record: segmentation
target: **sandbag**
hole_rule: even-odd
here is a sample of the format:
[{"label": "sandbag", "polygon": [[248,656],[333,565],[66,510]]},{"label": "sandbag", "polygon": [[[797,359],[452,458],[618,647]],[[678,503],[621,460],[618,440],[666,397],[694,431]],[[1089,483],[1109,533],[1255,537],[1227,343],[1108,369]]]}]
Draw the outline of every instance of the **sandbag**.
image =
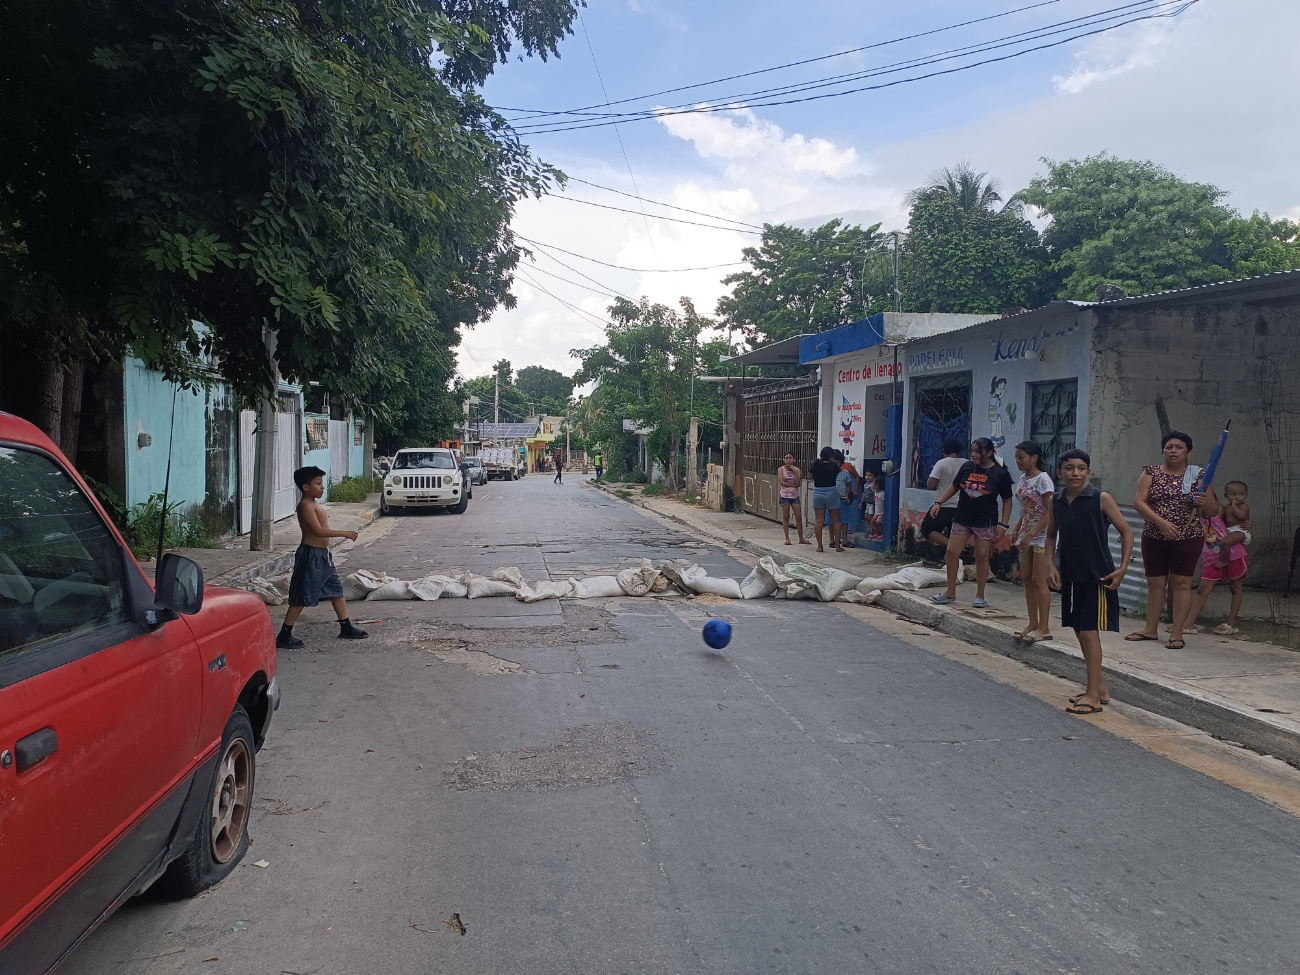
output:
[{"label": "sandbag", "polygon": [[346,576],[343,581],[344,598],[355,601],[365,599],[369,593],[391,582],[396,581],[394,577],[389,576],[385,573],[365,569],[361,569]]},{"label": "sandbag", "polygon": [[608,576],[595,576],[582,579],[574,580],[574,594],[575,598],[615,597],[625,595],[616,576]]},{"label": "sandbag", "polygon": [[[804,563],[790,562],[784,567],[785,573],[797,582],[812,589],[817,599],[821,601],[832,601],[841,593],[854,587],[861,581],[861,577],[855,576],[843,570]],[[787,592],[788,598],[794,598]]]},{"label": "sandbag", "polygon": [[679,563],[675,566],[666,564],[662,566],[660,571],[666,576],[674,587],[687,594],[707,593],[734,599],[742,598],[740,584],[736,579],[712,577],[708,575],[706,570],[694,563],[683,566]]},{"label": "sandbag", "polygon": [[655,585],[661,578],[659,571],[654,568],[650,560],[642,558],[640,567],[623,569],[617,574],[616,578],[624,594],[631,596],[643,596],[653,591]]},{"label": "sandbag", "polygon": [[550,599],[575,598],[575,581],[571,579],[559,581],[542,580],[531,583],[526,582],[515,591],[515,595],[518,600],[529,603]]},{"label": "sandbag", "polygon": [[508,584],[513,589],[517,589],[523,585],[525,581],[520,571],[517,567],[502,567],[494,570],[489,577],[491,580]]},{"label": "sandbag", "polygon": [[876,603],[879,599],[881,595],[881,590],[877,589],[864,593],[855,588],[843,592],[837,597],[837,601],[841,601],[866,605],[871,605]]},{"label": "sandbag", "polygon": [[468,593],[467,586],[458,579],[447,575],[434,573],[421,578],[421,582],[427,581],[439,587],[443,598],[461,598],[466,597]]},{"label": "sandbag", "polygon": [[[775,564],[771,557],[765,555],[740,584],[741,596],[745,599],[762,598],[772,595],[778,588],[774,570]],[[771,569],[763,564],[771,563]]]},{"label": "sandbag", "polygon": [[469,599],[497,596],[513,596],[518,590],[518,586],[507,582],[476,575],[471,577],[467,587],[467,594]]},{"label": "sandbag", "polygon": [[369,593],[366,601],[405,600],[415,598],[411,595],[409,582],[398,579],[392,579]]},{"label": "sandbag", "polygon": [[412,598],[424,601],[435,601],[443,595],[443,587],[434,581],[432,577],[424,577],[408,583],[408,590]]},{"label": "sandbag", "polygon": [[261,577],[255,577],[241,583],[236,587],[259,596],[266,605],[271,606],[281,605],[287,601],[287,595],[268,579]]},{"label": "sandbag", "polygon": [[858,592],[865,593],[875,590],[901,590],[914,591],[925,588],[946,585],[946,572],[917,565],[902,567],[886,576],[863,579],[856,587]]}]

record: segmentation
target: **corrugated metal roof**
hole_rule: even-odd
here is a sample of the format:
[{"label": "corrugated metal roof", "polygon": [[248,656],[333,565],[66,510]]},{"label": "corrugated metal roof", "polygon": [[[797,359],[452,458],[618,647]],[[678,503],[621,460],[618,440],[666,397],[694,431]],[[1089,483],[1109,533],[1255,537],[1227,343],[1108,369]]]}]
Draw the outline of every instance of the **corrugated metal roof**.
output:
[{"label": "corrugated metal roof", "polygon": [[1186,301],[1218,296],[1241,296],[1259,299],[1296,294],[1300,294],[1300,270],[1291,270],[1179,289],[1175,289],[1105,301],[1070,301],[1078,307],[1115,307],[1134,304],[1173,300]]}]

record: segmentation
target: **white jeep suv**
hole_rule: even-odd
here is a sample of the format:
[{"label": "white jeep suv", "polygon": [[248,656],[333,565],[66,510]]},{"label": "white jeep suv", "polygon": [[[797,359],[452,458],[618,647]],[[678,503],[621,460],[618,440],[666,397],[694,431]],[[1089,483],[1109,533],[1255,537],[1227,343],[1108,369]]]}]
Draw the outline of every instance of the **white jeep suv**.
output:
[{"label": "white jeep suv", "polygon": [[381,514],[389,515],[399,508],[430,507],[442,507],[456,514],[464,512],[473,493],[460,451],[450,448],[406,448],[398,451],[393,458],[390,472],[385,476],[380,500]]}]

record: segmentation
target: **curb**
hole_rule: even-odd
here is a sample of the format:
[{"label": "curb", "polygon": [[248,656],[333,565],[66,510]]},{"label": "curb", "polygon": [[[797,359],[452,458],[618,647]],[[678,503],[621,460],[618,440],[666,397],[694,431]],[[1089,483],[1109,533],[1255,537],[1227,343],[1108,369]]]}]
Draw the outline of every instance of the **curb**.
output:
[{"label": "curb", "polygon": [[[1275,756],[1300,768],[1300,733],[1273,723],[1254,713],[1204,699],[1193,693],[1107,666],[1102,666],[1113,699],[1171,719],[1203,731],[1216,738],[1239,744],[1263,754]],[[1009,629],[943,609],[923,597],[897,590],[883,592],[876,605],[904,616],[927,627],[1019,661],[1035,669],[1082,684],[1087,681],[1083,659],[1065,645],[1046,641],[1027,645],[1015,640]],[[769,556],[782,565],[790,561],[805,561],[742,539],[729,538],[706,527],[650,507],[642,500],[620,499],[678,523],[689,530],[760,557]],[[599,484],[593,486],[612,495],[613,491]]]}]

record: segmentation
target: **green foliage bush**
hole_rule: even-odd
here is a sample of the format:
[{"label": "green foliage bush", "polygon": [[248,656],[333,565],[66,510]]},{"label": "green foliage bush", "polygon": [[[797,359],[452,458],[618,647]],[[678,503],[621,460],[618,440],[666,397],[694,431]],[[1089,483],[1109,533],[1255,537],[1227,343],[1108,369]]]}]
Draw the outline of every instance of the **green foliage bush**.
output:
[{"label": "green foliage bush", "polygon": [[[127,513],[127,535],[134,553],[139,557],[155,557],[157,552],[159,528],[162,521],[162,494],[153,494],[147,501],[132,507]],[[177,512],[182,502],[167,504],[166,532],[163,547],[167,549],[184,548],[213,548],[217,545],[208,535],[202,520],[197,516],[182,520]]]},{"label": "green foliage bush", "polygon": [[364,502],[370,493],[379,490],[375,479],[358,477],[345,477],[336,484],[331,484],[329,489],[328,500],[332,502],[356,503]]},{"label": "green foliage bush", "polygon": [[642,490],[643,496],[655,496],[663,494],[664,490],[664,485],[661,483],[655,483],[653,484],[647,484]]}]

